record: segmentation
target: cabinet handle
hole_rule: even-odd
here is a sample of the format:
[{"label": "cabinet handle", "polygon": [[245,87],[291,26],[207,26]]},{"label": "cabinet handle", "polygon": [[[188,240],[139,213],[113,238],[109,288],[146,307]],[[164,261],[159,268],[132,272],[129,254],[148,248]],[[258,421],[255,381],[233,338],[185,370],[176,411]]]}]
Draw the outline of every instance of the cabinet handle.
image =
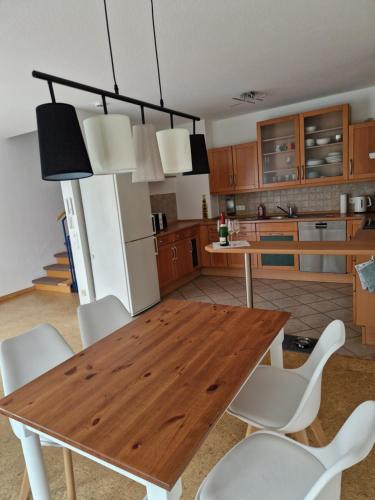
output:
[{"label": "cabinet handle", "polygon": [[236,175],[234,175],[233,178],[233,185],[236,185],[237,183],[236,179]]},{"label": "cabinet handle", "polygon": [[190,253],[193,253],[193,249],[192,240],[189,240]]},{"label": "cabinet handle", "polygon": [[178,257],[177,252],[177,248],[178,247],[174,246],[175,257],[175,261],[177,261]]},{"label": "cabinet handle", "polygon": [[350,159],[349,164],[350,165],[349,170],[349,175],[353,175],[353,159]]},{"label": "cabinet handle", "polygon": [[301,167],[301,179],[304,180],[305,178],[305,167],[303,164]]},{"label": "cabinet handle", "polygon": [[154,239],[155,255],[157,256],[159,254],[158,249],[158,244],[157,239],[156,237],[152,238]]},{"label": "cabinet handle", "polygon": [[297,179],[299,182],[300,178],[300,166],[298,165],[296,166],[297,172]]},{"label": "cabinet handle", "polygon": [[229,175],[229,185],[232,186],[233,184],[233,175]]}]

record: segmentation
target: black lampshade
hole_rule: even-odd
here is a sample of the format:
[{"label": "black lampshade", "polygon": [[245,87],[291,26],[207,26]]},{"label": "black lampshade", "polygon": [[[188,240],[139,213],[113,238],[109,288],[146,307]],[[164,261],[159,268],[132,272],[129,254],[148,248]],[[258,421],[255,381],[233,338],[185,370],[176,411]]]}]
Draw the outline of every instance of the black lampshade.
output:
[{"label": "black lampshade", "polygon": [[42,179],[52,181],[72,180],[91,176],[93,173],[84,141],[76,112],[74,107],[68,104],[62,103],[46,103],[48,104],[39,105],[36,109]]},{"label": "black lampshade", "polygon": [[184,173],[183,175],[191,175],[208,174],[210,173],[208,159],[207,151],[206,147],[204,134],[191,134],[190,137],[190,141],[192,160],[192,165],[193,167],[192,171]]}]

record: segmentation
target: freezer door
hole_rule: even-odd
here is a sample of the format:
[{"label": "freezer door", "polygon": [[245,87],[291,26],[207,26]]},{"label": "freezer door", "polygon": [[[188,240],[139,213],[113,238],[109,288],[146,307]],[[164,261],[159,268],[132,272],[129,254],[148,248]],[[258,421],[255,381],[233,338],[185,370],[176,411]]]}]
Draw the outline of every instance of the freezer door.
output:
[{"label": "freezer door", "polygon": [[160,294],[155,251],[155,237],[150,237],[143,239],[128,243],[125,246],[128,287],[129,291],[129,310],[132,315],[135,315],[157,303],[160,301]]},{"label": "freezer door", "polygon": [[152,225],[150,196],[148,183],[132,183],[132,174],[128,173],[114,176],[117,186],[118,204],[118,208],[122,224],[123,239],[126,243],[132,241],[152,236],[154,231]]}]

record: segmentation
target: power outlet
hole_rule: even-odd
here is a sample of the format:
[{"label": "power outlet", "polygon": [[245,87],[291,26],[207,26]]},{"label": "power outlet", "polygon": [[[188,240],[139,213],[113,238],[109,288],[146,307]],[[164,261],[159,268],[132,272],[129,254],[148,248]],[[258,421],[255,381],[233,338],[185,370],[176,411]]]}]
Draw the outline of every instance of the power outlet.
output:
[{"label": "power outlet", "polygon": [[236,205],[236,211],[245,211],[246,208],[245,205]]}]

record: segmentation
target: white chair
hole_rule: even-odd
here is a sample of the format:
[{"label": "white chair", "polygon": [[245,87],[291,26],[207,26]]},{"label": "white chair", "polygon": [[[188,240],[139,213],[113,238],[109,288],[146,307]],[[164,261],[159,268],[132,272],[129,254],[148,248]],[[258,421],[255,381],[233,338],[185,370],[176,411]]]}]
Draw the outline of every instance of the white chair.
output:
[{"label": "white chair", "polygon": [[[7,339],[0,343],[0,368],[5,396],[41,375],[75,354],[56,329],[48,324],[42,324],[19,336]],[[73,467],[71,451],[63,447],[63,453],[68,499],[75,500],[76,496],[75,491]],[[24,437],[28,432],[24,425],[10,418],[11,427],[18,438]],[[27,470],[25,469],[19,498],[23,500],[27,499],[30,491]],[[41,446],[58,446],[58,444],[45,438],[40,438]]]},{"label": "white chair", "polygon": [[77,311],[81,337],[83,347],[86,348],[132,321],[133,319],[120,300],[113,295],[109,295],[94,302],[79,306]]},{"label": "white chair", "polygon": [[228,412],[242,420],[248,424],[247,436],[251,433],[252,427],[276,431],[284,434],[293,433],[297,439],[303,443],[308,444],[306,429],[309,425],[320,447],[326,444],[323,430],[317,416],[320,407],[321,397],[321,384],[323,368],[331,355],[345,343],[345,324],[339,320],[335,320],[328,325],[319,339],[313,351],[305,363],[297,369],[283,369],[271,366],[260,365],[254,372],[229,407]]},{"label": "white chair", "polygon": [[366,401],[356,408],[344,424],[334,439],[326,447],[316,448],[301,444],[283,435],[269,431],[260,431],[243,440],[226,454],[211,471],[203,482],[196,496],[196,500],[316,500],[339,500],[341,491],[341,472],[364,459],[370,453],[375,441],[375,401]]}]

